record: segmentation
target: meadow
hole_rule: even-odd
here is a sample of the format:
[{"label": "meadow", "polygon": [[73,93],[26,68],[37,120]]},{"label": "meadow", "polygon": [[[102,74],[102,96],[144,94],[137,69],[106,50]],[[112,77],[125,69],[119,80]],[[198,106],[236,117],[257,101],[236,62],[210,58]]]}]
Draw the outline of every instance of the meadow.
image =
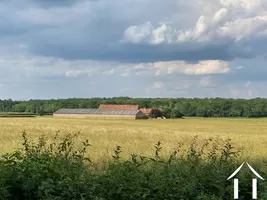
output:
[{"label": "meadow", "polygon": [[[35,118],[0,118],[0,155],[0,199],[55,199],[59,200],[72,199],[112,200],[116,199],[127,200],[145,199],[150,200],[159,199],[218,200],[233,199],[232,181],[226,178],[244,161],[248,161],[263,177],[267,177],[267,160],[265,155],[267,139],[266,131],[267,119],[263,118],[258,119],[232,118],[194,118],[159,120],[83,119],[43,117]],[[251,188],[249,183],[254,175],[246,168],[237,175],[240,180],[240,199],[251,199]],[[267,199],[267,181],[261,181],[258,186],[260,200]],[[90,145],[89,147],[87,142],[83,143],[87,138]],[[72,138],[76,133],[78,137]],[[58,135],[58,140],[53,139]],[[242,150],[240,155],[238,150]]]},{"label": "meadow", "polygon": [[97,163],[105,163],[112,157],[113,151],[117,145],[122,147],[121,157],[128,158],[131,153],[140,154],[148,156],[153,155],[155,150],[154,145],[160,140],[163,146],[162,153],[167,155],[181,145],[188,146],[195,135],[199,136],[200,141],[212,137],[218,136],[223,139],[231,138],[235,148],[243,148],[242,158],[250,160],[261,159],[266,158],[267,142],[267,118],[254,119],[242,118],[188,118],[182,119],[154,120],[139,120],[117,119],[84,119],[41,117],[35,118],[2,118],[0,121],[0,153],[11,152],[22,147],[22,139],[21,134],[24,130],[31,139],[36,140],[43,134],[51,141],[57,132],[62,137],[68,134],[72,134],[80,132],[78,137],[78,141],[83,141],[87,138],[92,146],[89,149],[89,155],[92,160]]}]

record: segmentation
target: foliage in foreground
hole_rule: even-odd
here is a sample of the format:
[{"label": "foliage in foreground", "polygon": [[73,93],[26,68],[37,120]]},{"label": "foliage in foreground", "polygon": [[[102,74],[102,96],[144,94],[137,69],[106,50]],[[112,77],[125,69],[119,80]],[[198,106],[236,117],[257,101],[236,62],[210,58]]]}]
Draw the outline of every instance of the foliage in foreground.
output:
[{"label": "foliage in foreground", "polygon": [[[129,160],[121,160],[120,156],[123,149],[119,146],[114,150],[113,161],[106,168],[101,170],[94,168],[95,164],[90,161],[86,156],[88,147],[90,147],[88,140],[81,143],[81,148],[75,148],[75,135],[70,135],[66,138],[60,139],[56,136],[52,143],[48,143],[46,139],[42,135],[37,143],[32,143],[24,132],[23,134],[24,150],[19,151],[1,156],[0,167],[0,199],[36,199],[53,200],[74,199],[111,200],[118,199],[137,200],[146,199],[150,200],[154,199],[169,200],[185,199],[200,200],[224,200],[233,198],[233,183],[226,180],[231,173],[241,164],[237,162],[240,151],[233,148],[230,139],[224,140],[218,138],[210,138],[200,145],[197,135],[193,140],[189,148],[185,149],[182,144],[170,154],[169,158],[161,158],[162,145],[159,141],[155,146],[155,157],[148,157],[132,154]],[[251,176],[244,171],[238,175],[240,177],[240,199],[251,199],[251,180]],[[261,198],[267,197],[267,192],[264,193],[267,184],[261,183],[258,188]]]}]

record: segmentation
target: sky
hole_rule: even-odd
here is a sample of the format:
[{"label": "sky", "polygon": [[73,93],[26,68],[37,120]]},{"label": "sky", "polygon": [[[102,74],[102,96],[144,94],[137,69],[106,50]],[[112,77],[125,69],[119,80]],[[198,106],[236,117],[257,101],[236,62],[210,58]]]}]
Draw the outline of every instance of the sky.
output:
[{"label": "sky", "polygon": [[120,96],[139,97],[164,97],[177,98],[181,97],[194,98],[216,97],[231,98],[244,98],[267,97],[267,91],[265,87],[267,80],[267,0],[115,0],[1,0],[0,8],[0,99],[12,99],[17,100],[40,99],[108,97]]}]

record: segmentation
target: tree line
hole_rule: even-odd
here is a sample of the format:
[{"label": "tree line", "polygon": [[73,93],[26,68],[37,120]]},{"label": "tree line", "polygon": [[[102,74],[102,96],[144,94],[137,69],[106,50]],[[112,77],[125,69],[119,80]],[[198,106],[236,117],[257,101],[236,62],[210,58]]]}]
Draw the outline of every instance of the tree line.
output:
[{"label": "tree line", "polygon": [[174,118],[183,116],[190,117],[267,117],[267,99],[262,98],[248,99],[236,99],[214,98],[207,98],[203,99],[197,98],[143,98],[118,97],[111,98],[80,98],[62,99],[40,100],[16,101],[10,100],[0,100],[0,112],[24,112],[50,114],[61,108],[98,108],[99,104],[137,104],[143,108],[148,108],[163,109],[169,118]]}]

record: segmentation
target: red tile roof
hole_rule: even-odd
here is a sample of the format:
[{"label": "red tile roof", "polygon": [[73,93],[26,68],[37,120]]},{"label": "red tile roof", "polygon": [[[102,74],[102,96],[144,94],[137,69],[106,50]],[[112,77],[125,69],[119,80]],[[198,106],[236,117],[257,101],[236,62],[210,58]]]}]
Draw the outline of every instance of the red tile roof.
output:
[{"label": "red tile roof", "polygon": [[152,108],[142,108],[140,109],[146,116],[150,116],[152,112]]},{"label": "red tile roof", "polygon": [[137,105],[127,105],[111,104],[100,104],[99,107],[100,110],[138,110],[139,108],[139,106]]}]

